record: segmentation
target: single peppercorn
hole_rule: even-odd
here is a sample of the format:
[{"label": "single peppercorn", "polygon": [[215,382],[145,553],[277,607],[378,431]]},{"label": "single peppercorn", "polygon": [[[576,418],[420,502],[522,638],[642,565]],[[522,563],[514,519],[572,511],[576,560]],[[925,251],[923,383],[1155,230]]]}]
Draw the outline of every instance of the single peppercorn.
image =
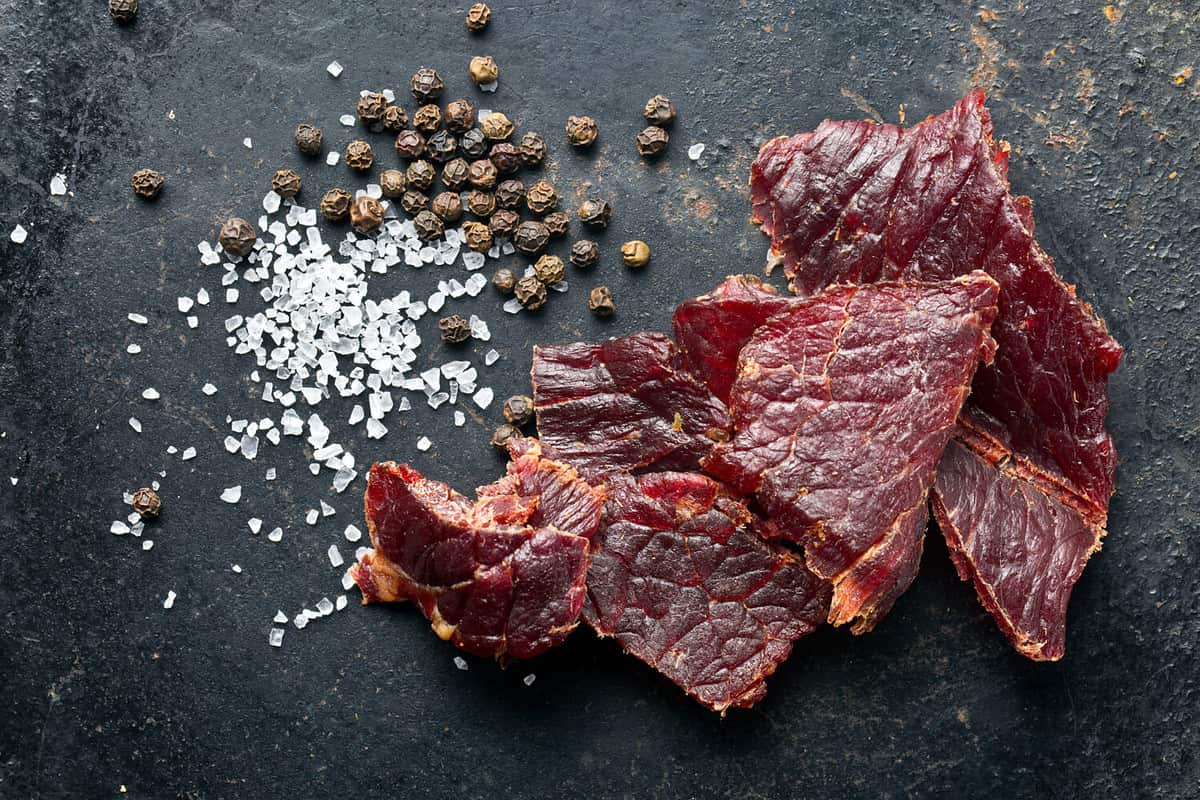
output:
[{"label": "single peppercorn", "polygon": [[428,207],[430,201],[426,194],[409,188],[401,197],[400,203],[403,210],[411,215],[415,215]]},{"label": "single peppercorn", "polygon": [[475,3],[469,9],[466,16],[466,25],[468,29],[473,32],[478,32],[486,28],[490,20],[491,9],[484,3]]},{"label": "single peppercorn", "polygon": [[517,299],[527,310],[534,311],[540,309],[547,299],[547,291],[545,285],[535,276],[531,275],[522,278],[515,284],[514,293]]},{"label": "single peppercorn", "polygon": [[555,188],[544,180],[540,180],[529,187],[526,193],[526,204],[530,212],[540,216],[550,212],[557,206],[559,198]]},{"label": "single peppercorn", "polygon": [[598,244],[592,240],[583,239],[573,242],[570,253],[570,259],[573,264],[581,268],[587,268],[592,266],[599,260],[600,252]]},{"label": "single peppercorn", "polygon": [[321,128],[307,123],[303,123],[297,126],[294,136],[295,143],[299,151],[305,155],[312,156],[319,156],[322,149],[323,133]]},{"label": "single peppercorn", "polygon": [[512,270],[508,268],[500,268],[493,274],[492,283],[495,288],[503,294],[507,295],[513,293],[516,283],[516,278]]},{"label": "single peppercorn", "polygon": [[466,156],[473,159],[480,158],[486,155],[489,148],[489,143],[481,130],[477,128],[471,128],[461,135],[459,142],[459,147],[461,152]]},{"label": "single peppercorn", "polygon": [[469,174],[469,166],[465,159],[459,158],[454,158],[446,163],[442,169],[441,178],[446,187],[453,190],[458,190],[466,184]]},{"label": "single peppercorn", "polygon": [[429,241],[441,237],[444,232],[444,223],[435,213],[427,209],[419,212],[413,219],[413,223],[417,236],[423,241]]},{"label": "single peppercorn", "polygon": [[357,231],[364,233],[369,233],[378,229],[382,223],[384,214],[384,207],[379,200],[368,195],[361,195],[354,200],[350,207],[350,218],[352,227]]},{"label": "single peppercorn", "polygon": [[533,399],[525,395],[514,395],[507,399],[502,406],[502,414],[506,422],[519,428],[523,427],[533,421],[535,414]]},{"label": "single peppercorn", "polygon": [[472,162],[469,166],[468,181],[473,187],[484,189],[491,189],[496,185],[497,179],[497,172],[494,164],[488,159],[480,159]]},{"label": "single peppercorn", "polygon": [[445,222],[450,223],[456,222],[462,217],[463,207],[459,194],[451,191],[440,193],[433,198],[431,206],[432,212]]},{"label": "single peppercorn", "polygon": [[521,431],[509,424],[505,423],[497,427],[491,437],[490,442],[493,447],[502,451],[507,450],[509,440],[522,437]]},{"label": "single peppercorn", "polygon": [[519,215],[514,211],[507,209],[497,209],[491,215],[488,220],[489,226],[495,236],[511,237],[514,233],[520,223]]},{"label": "single peppercorn", "polygon": [[359,171],[365,171],[370,170],[374,162],[373,149],[368,142],[361,140],[353,140],[345,147],[344,160],[349,168]]},{"label": "single peppercorn", "polygon": [[664,128],[652,125],[647,127],[636,136],[636,149],[640,156],[647,157],[652,157],[660,155],[666,150],[669,142],[669,135]]},{"label": "single peppercorn", "polygon": [[367,92],[360,97],[357,104],[357,114],[360,120],[368,130],[377,130],[382,127],[384,115],[388,106],[388,102],[384,95],[380,93]]},{"label": "single peppercorn", "polygon": [[546,226],[541,222],[528,220],[521,223],[513,235],[513,243],[517,250],[526,255],[538,255],[544,250],[548,243],[550,235]]},{"label": "single peppercorn", "polygon": [[443,163],[453,158],[457,150],[457,139],[445,129],[434,133],[428,140],[426,146],[430,158],[437,163]]},{"label": "single peppercorn", "polygon": [[476,85],[484,85],[492,83],[498,80],[499,70],[494,58],[490,56],[476,56],[471,59],[469,66],[469,77]]},{"label": "single peppercorn", "polygon": [[432,103],[420,106],[414,113],[413,118],[413,127],[425,134],[430,134],[436,131],[440,128],[442,121],[442,117],[441,110],[437,104]]},{"label": "single peppercorn", "polygon": [[349,192],[341,188],[336,187],[328,190],[324,194],[320,202],[320,212],[328,219],[332,221],[339,221],[345,219],[349,213],[353,197]]},{"label": "single peppercorn", "polygon": [[462,133],[473,127],[475,120],[475,114],[473,106],[464,98],[452,101],[446,105],[444,115],[446,129],[456,133]]},{"label": "single peppercorn", "polygon": [[143,487],[134,492],[130,503],[133,509],[144,519],[153,519],[159,516],[161,509],[161,500],[158,494],[152,489],[148,487]]},{"label": "single peppercorn", "polygon": [[288,169],[283,169],[275,172],[272,178],[272,189],[280,196],[286,198],[294,197],[300,192],[302,184],[301,178],[294,170]]},{"label": "single peppercorn", "polygon": [[624,264],[629,267],[638,268],[645,266],[648,262],[650,258],[650,250],[648,246],[644,241],[638,240],[630,240],[621,245],[621,251]]},{"label": "single peppercorn", "polygon": [[150,169],[141,169],[132,174],[130,181],[131,187],[137,196],[144,199],[155,199],[162,190],[165,180],[161,173]]},{"label": "single peppercorn", "polygon": [[607,286],[600,286],[592,289],[589,294],[589,310],[597,316],[606,317],[611,316],[615,310],[615,306],[611,291]]},{"label": "single peppercorn", "polygon": [[472,214],[478,217],[485,218],[490,217],[496,209],[495,197],[490,193],[478,189],[474,189],[467,193],[465,205],[466,209]]},{"label": "single peppercorn", "polygon": [[567,118],[565,129],[568,140],[574,147],[589,147],[596,141],[599,130],[598,123],[592,118],[588,116],[576,116],[572,115]]},{"label": "single peppercorn", "polygon": [[256,232],[253,226],[243,218],[231,217],[220,228],[218,239],[223,250],[230,255],[241,257],[248,255],[252,250],[257,238]]},{"label": "single peppercorn", "polygon": [[650,124],[660,126],[670,125],[676,117],[676,109],[674,103],[664,95],[656,95],[648,100],[643,111],[643,115]]},{"label": "single peppercorn", "polygon": [[468,248],[475,251],[485,253],[492,248],[493,236],[489,226],[481,222],[469,221],[463,225],[463,232],[464,240]]},{"label": "single peppercorn", "polygon": [[483,118],[480,123],[480,129],[486,138],[493,141],[501,141],[506,140],[513,134],[514,126],[507,116],[501,112],[492,112]]},{"label": "single peppercorn", "polygon": [[552,237],[560,237],[565,235],[569,229],[569,215],[564,212],[556,211],[545,216],[542,220]]},{"label": "single peppercorn", "polygon": [[419,103],[432,103],[437,101],[444,89],[444,82],[436,70],[426,67],[421,67],[412,77],[410,83],[411,92]]},{"label": "single peppercorn", "polygon": [[426,140],[418,130],[404,130],[397,134],[394,146],[397,153],[401,158],[414,159],[421,158],[426,152]]},{"label": "single peppercorn", "polygon": [[455,314],[439,319],[438,326],[441,337],[445,342],[452,344],[458,344],[470,339],[471,331],[469,322],[460,315]]},{"label": "single peppercorn", "polygon": [[382,193],[385,197],[392,198],[397,198],[401,196],[405,190],[406,186],[405,176],[402,171],[395,169],[389,169],[383,171],[380,175],[379,181]]},{"label": "single peppercorn", "polygon": [[611,219],[611,207],[605,200],[589,199],[583,202],[578,209],[578,215],[581,221],[590,227],[601,229],[606,228]]},{"label": "single peppercorn", "polygon": [[134,22],[138,11],[138,0],[108,0],[108,11],[112,19],[119,24],[130,24]]},{"label": "single peppercorn", "polygon": [[563,261],[558,256],[547,254],[541,256],[534,264],[534,273],[538,279],[547,285],[559,283],[566,276]]},{"label": "single peppercorn", "polygon": [[496,165],[498,173],[505,175],[517,172],[522,165],[519,147],[511,143],[502,141],[495,144],[491,147],[488,158]]},{"label": "single peppercorn", "polygon": [[510,179],[501,182],[496,186],[495,194],[497,205],[503,208],[510,209],[514,209],[518,207],[524,198],[525,194],[525,186],[518,180],[514,179]]},{"label": "single peppercorn", "polygon": [[405,173],[406,183],[412,188],[422,191],[428,190],[432,185],[436,175],[435,167],[428,161],[422,160],[417,160],[410,163]]},{"label": "single peppercorn", "polygon": [[532,167],[540,165],[546,157],[547,149],[544,138],[538,133],[530,131],[524,134],[521,139],[519,147],[523,164],[528,167]]},{"label": "single peppercorn", "polygon": [[406,112],[402,107],[394,105],[389,105],[384,111],[382,123],[384,128],[389,131],[398,132],[407,127],[408,123],[408,116]]}]

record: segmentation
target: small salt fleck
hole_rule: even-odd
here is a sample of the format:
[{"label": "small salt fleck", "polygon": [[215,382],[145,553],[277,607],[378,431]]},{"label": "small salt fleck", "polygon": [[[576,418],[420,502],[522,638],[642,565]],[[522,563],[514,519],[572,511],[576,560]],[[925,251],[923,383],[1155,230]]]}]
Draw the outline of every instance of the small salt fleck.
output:
[{"label": "small salt fleck", "polygon": [[[269,644],[273,647],[281,647],[283,641],[285,630],[284,628],[272,627],[269,634]],[[285,615],[283,622],[286,623],[287,620]]]},{"label": "small salt fleck", "polygon": [[305,519],[308,525],[315,525],[319,519],[319,511],[316,509],[309,509],[306,515]]},{"label": "small salt fleck", "polygon": [[357,526],[350,524],[345,528],[344,535],[347,541],[352,542],[356,542],[360,540],[362,536],[362,531]]},{"label": "small salt fleck", "polygon": [[263,209],[269,214],[276,213],[280,208],[282,200],[281,196],[273,190],[267,192],[263,199],[262,204]]},{"label": "small salt fleck", "polygon": [[152,387],[143,390],[142,395],[143,399],[150,400],[156,400],[160,399],[160,394],[157,390]]},{"label": "small salt fleck", "polygon": [[275,543],[280,542],[283,536],[283,531],[281,527],[276,527],[267,534],[268,540]]},{"label": "small salt fleck", "polygon": [[278,610],[277,613],[273,619],[273,622],[280,624],[286,624],[288,621],[288,617],[282,610]]},{"label": "small salt fleck", "polygon": [[321,515],[325,517],[334,515],[336,512],[335,508],[324,501],[322,499],[320,502]]},{"label": "small salt fleck", "polygon": [[360,404],[356,404],[353,408],[349,417],[348,424],[355,425],[362,421],[365,417],[365,412],[363,408]]},{"label": "small salt fleck", "polygon": [[349,568],[343,575],[341,581],[343,589],[350,590],[355,584],[352,572]]},{"label": "small salt fleck", "polygon": [[523,678],[524,685],[528,687],[533,685],[536,679],[536,674],[531,673]]},{"label": "small salt fleck", "polygon": [[124,535],[130,533],[130,528],[128,524],[120,520],[114,520],[110,527],[110,532],[116,535]]},{"label": "small salt fleck", "polygon": [[494,349],[490,349],[485,353],[484,360],[485,365],[490,366],[494,364],[500,357],[498,352]]},{"label": "small salt fleck", "polygon": [[20,479],[14,476],[10,477],[10,481],[13,486],[17,486]]},{"label": "small salt fleck", "polygon": [[276,479],[276,467],[271,467],[266,470],[265,475],[265,480],[272,481]]},{"label": "small salt fleck", "polygon": [[197,316],[191,315],[186,318],[186,322],[189,328],[194,329],[198,327],[199,321]]},{"label": "small salt fleck", "polygon": [[210,296],[207,290],[202,288],[197,291],[196,298],[196,303],[203,306],[209,304],[210,300]]},{"label": "small salt fleck", "polygon": [[202,392],[206,395],[211,396],[217,393],[218,390],[216,386],[211,383],[205,383],[202,388]]},{"label": "small salt fleck", "polygon": [[239,290],[235,288],[227,288],[225,294],[225,299],[227,303],[232,304],[237,303],[239,296]]},{"label": "small salt fleck", "polygon": [[139,313],[129,313],[126,318],[134,324],[145,325],[149,322],[146,316]]},{"label": "small salt fleck", "polygon": [[348,114],[344,114],[339,117],[339,122],[344,126],[349,127],[353,127],[355,123],[356,119],[354,115]]},{"label": "small salt fleck", "polygon": [[140,433],[142,432],[142,426],[139,420],[135,417],[130,417],[128,421],[130,426],[135,432]]},{"label": "small salt fleck", "polygon": [[235,573],[239,574],[243,571],[239,564],[233,564],[230,569]]},{"label": "small salt fleck", "polygon": [[163,609],[171,609],[173,606],[177,595],[175,591],[169,590],[163,604]]},{"label": "small salt fleck", "polygon": [[453,662],[457,669],[464,671],[468,670],[468,663],[460,656],[454,656]]},{"label": "small salt fleck", "polygon": [[27,240],[28,232],[22,225],[17,224],[10,234],[11,241],[17,244],[22,244]]},{"label": "small salt fleck", "polygon": [[489,387],[484,387],[475,392],[472,399],[480,409],[485,409],[489,407],[494,398],[494,391]]},{"label": "small salt fleck", "polygon": [[142,547],[143,551],[148,551],[152,549],[154,545],[153,540],[145,539],[142,543]]},{"label": "small salt fleck", "polygon": [[463,262],[467,269],[472,271],[480,269],[485,265],[486,259],[483,253],[472,251],[468,251],[463,254],[462,258]]},{"label": "small salt fleck", "polygon": [[126,352],[133,355],[140,354],[142,350],[141,346],[135,343],[133,344],[129,344],[126,348]]},{"label": "small salt fleck", "polygon": [[303,629],[308,624],[309,620],[307,616],[302,611],[302,613],[296,615],[293,619],[293,623],[297,629]]},{"label": "small salt fleck", "polygon": [[220,495],[220,499],[225,502],[231,504],[235,504],[239,502],[241,498],[241,485],[235,485],[235,486],[224,489]]},{"label": "small salt fleck", "polygon": [[341,611],[347,607],[348,601],[346,594],[342,594],[337,597],[335,604],[336,610]]},{"label": "small salt fleck", "polygon": [[177,297],[177,308],[181,313],[185,313],[191,310],[194,304],[193,298],[186,296]]},{"label": "small salt fleck", "polygon": [[688,148],[687,155],[693,161],[698,161],[705,150],[705,143],[697,143]]},{"label": "small salt fleck", "polygon": [[252,517],[247,521],[248,527],[253,534],[257,534],[260,532],[262,525],[262,520],[256,517]]},{"label": "small salt fleck", "polygon": [[324,617],[334,612],[334,603],[324,596],[317,604],[317,609]]},{"label": "small salt fleck", "polygon": [[428,437],[422,436],[417,441],[416,446],[419,451],[428,451],[432,445],[431,441]]},{"label": "small salt fleck", "polygon": [[457,427],[462,427],[465,423],[466,418],[464,413],[456,410],[454,413],[454,425]]},{"label": "small salt fleck", "polygon": [[62,173],[56,173],[51,180],[49,186],[51,196],[64,196],[67,192],[66,175]]},{"label": "small salt fleck", "polygon": [[498,81],[490,81],[492,82],[478,84],[479,91],[490,93],[494,93],[498,87]]},{"label": "small salt fleck", "polygon": [[344,560],[336,545],[330,545],[330,546],[327,552],[330,563],[334,567],[340,567],[344,562]]},{"label": "small salt fleck", "polygon": [[334,60],[327,65],[326,70],[331,77],[338,78],[343,72],[344,68],[338,61]]},{"label": "small salt fleck", "polygon": [[181,455],[181,460],[185,461],[193,459],[197,453],[195,447],[190,447],[190,446],[184,450]]},{"label": "small salt fleck", "polygon": [[243,140],[243,145],[248,149],[252,149],[253,145],[251,137],[245,137]]},{"label": "small salt fleck", "polygon": [[335,166],[339,162],[340,158],[340,154],[336,151],[330,151],[326,157],[326,164],[330,166]]},{"label": "small salt fleck", "polygon": [[505,312],[511,314],[516,314],[520,312],[523,306],[519,299],[514,298],[505,302],[502,307]]}]

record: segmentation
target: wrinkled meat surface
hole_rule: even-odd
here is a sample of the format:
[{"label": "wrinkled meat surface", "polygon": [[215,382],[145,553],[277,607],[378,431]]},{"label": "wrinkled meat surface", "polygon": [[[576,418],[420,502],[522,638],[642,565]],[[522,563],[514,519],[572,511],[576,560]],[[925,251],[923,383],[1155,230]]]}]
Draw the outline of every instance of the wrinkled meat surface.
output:
[{"label": "wrinkled meat surface", "polygon": [[351,572],[367,602],[412,600],[419,606],[439,636],[476,655],[506,659],[532,657],[559,643],[577,624],[585,590],[588,542],[598,523],[605,493],[584,483],[571,467],[543,458],[535,441],[519,441],[512,445],[514,458],[504,479],[479,491],[480,500],[474,502],[404,464],[379,463],[372,466],[366,492],[366,516],[373,547]]},{"label": "wrinkled meat surface", "polygon": [[747,708],[765,696],[765,679],[788,657],[794,641],[812,631],[827,614],[829,586],[807,570],[801,560],[764,542],[753,529],[758,522],[741,501],[716,482],[698,473],[660,472],[637,476],[612,476],[602,527],[593,539],[584,617],[601,635],[613,635],[626,650],[664,674],[702,704],[720,712],[731,706]]},{"label": "wrinkled meat surface", "polygon": [[977,365],[993,351],[988,329],[996,313],[997,283],[981,272],[948,282],[838,287],[788,307],[758,328],[742,350],[729,404],[734,423],[733,439],[716,447],[704,468],[742,493],[752,493],[781,536],[804,546],[809,568],[835,585],[830,623],[854,623],[855,633],[870,630],[916,576],[927,518],[926,501],[936,467],[951,434]]}]

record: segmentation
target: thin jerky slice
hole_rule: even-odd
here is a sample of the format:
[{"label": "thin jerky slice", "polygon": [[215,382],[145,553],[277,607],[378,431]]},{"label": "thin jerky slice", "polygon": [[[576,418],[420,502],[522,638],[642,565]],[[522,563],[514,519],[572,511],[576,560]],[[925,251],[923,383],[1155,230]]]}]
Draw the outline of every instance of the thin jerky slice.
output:
[{"label": "thin jerky slice", "polygon": [[724,404],[690,374],[676,368],[675,349],[669,337],[654,333],[640,333],[595,344],[580,343],[534,347],[532,378],[539,436],[549,456],[570,463],[588,478],[601,478],[615,472],[651,467],[662,469],[695,467],[716,442],[728,437],[728,416]]},{"label": "thin jerky slice", "polygon": [[[569,466],[549,465],[562,496],[571,495],[570,503],[540,502],[549,495],[521,496],[523,478],[507,481],[507,492],[484,492],[476,504],[441,482],[429,480],[407,465],[386,462],[372,465],[364,504],[373,548],[351,571],[366,603],[411,600],[419,606],[438,636],[473,654],[501,659],[530,658],[561,642],[577,624],[585,589],[588,539],[594,532],[604,494],[584,484]],[[517,459],[527,461],[512,470],[532,469],[541,456],[533,452]],[[569,531],[554,527],[551,523],[578,525]],[[528,524],[539,517],[541,525]]]},{"label": "thin jerky slice", "polygon": [[740,491],[753,493],[779,535],[804,545],[809,568],[835,585],[829,620],[835,626],[852,622],[855,634],[872,629],[916,576],[927,518],[926,499],[938,463],[967,394],[976,366],[993,352],[987,329],[996,313],[997,283],[981,272],[948,282],[838,287],[789,307],[759,328],[741,352],[738,377],[731,391],[730,407],[734,422],[734,438],[715,448],[705,468]]},{"label": "thin jerky slice", "polygon": [[828,612],[829,586],[806,569],[801,560],[763,541],[753,530],[757,522],[744,503],[718,483],[698,473],[661,472],[637,476],[613,475],[601,530],[593,538],[584,617],[601,636],[614,636],[627,651],[656,669],[713,711],[752,706],[766,694],[765,680],[788,656],[795,641],[815,629]]}]

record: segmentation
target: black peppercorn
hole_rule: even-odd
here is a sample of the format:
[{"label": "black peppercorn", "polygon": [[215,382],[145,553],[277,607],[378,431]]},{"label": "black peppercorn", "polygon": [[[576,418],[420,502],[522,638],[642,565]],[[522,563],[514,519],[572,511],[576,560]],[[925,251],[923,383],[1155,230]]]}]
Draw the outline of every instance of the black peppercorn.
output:
[{"label": "black peppercorn", "polygon": [[296,129],[294,137],[296,146],[301,153],[310,156],[317,156],[321,154],[323,135],[321,128],[307,123],[302,123]]},{"label": "black peppercorn", "polygon": [[587,268],[592,266],[598,261],[600,253],[598,244],[595,241],[583,239],[585,240],[578,240],[572,244],[570,255],[571,262],[578,267],[583,268]]},{"label": "black peppercorn", "polygon": [[484,189],[493,189],[497,181],[497,172],[494,164],[488,159],[480,159],[472,162],[469,166],[468,181],[473,187]]},{"label": "black peppercorn", "polygon": [[420,107],[414,112],[413,119],[413,127],[425,134],[431,134],[440,128],[442,120],[441,110],[437,104],[431,103]]},{"label": "black peppercorn", "polygon": [[647,244],[640,240],[632,240],[622,244],[621,251],[624,264],[629,267],[638,268],[645,266],[648,262],[650,258],[650,250]]},{"label": "black peppercorn", "polygon": [[418,237],[423,241],[429,241],[441,237],[444,232],[444,224],[442,220],[430,210],[426,209],[419,212],[413,219],[413,224]]},{"label": "black peppercorn", "polygon": [[527,132],[521,138],[520,147],[522,162],[526,167],[535,167],[544,161],[547,150],[544,138],[537,132]]},{"label": "black peppercorn", "polygon": [[458,99],[447,104],[444,115],[446,128],[454,133],[462,133],[472,128],[475,122],[475,114],[474,109],[468,101],[463,99]]},{"label": "black peppercorn", "polygon": [[671,124],[676,116],[676,109],[674,103],[668,98],[662,95],[656,95],[648,100],[643,111],[644,116],[651,125],[664,126]]},{"label": "black peppercorn", "polygon": [[609,288],[605,286],[601,286],[591,289],[589,296],[589,309],[593,314],[603,317],[611,316],[615,310],[612,294]]},{"label": "black peppercorn", "polygon": [[590,227],[602,229],[607,227],[611,219],[611,207],[605,200],[588,199],[581,204],[577,213],[582,222]]},{"label": "black peppercorn", "polygon": [[289,169],[283,169],[275,172],[272,178],[272,188],[276,193],[282,197],[287,198],[293,197],[299,193],[301,189],[302,183],[300,176],[293,170]]},{"label": "black peppercorn", "polygon": [[426,67],[421,67],[412,77],[410,84],[411,92],[419,103],[432,103],[437,101],[444,89],[444,82],[436,70]]},{"label": "black peppercorn", "polygon": [[510,209],[514,209],[518,207],[524,198],[525,194],[525,186],[518,180],[514,179],[510,179],[501,182],[496,186],[495,194],[497,205],[503,208]]},{"label": "black peppercorn", "polygon": [[569,229],[569,215],[564,212],[556,211],[545,216],[542,220],[546,226],[552,237],[560,237],[566,234]]},{"label": "black peppercorn", "polygon": [[440,193],[433,198],[431,206],[432,212],[445,222],[450,224],[457,221],[462,217],[463,207],[460,197],[457,192],[447,191]]},{"label": "black peppercorn", "polygon": [[421,158],[426,152],[426,141],[420,132],[411,129],[400,131],[395,140],[395,149],[400,158],[411,159]]},{"label": "black peppercorn", "polygon": [[395,169],[390,169],[383,171],[380,175],[380,185],[382,193],[385,197],[392,198],[398,198],[404,193],[406,186],[405,176],[402,171]]},{"label": "black peppercorn", "polygon": [[491,445],[500,450],[507,450],[509,439],[521,438],[521,432],[512,425],[506,423],[497,427],[490,440]]},{"label": "black peppercorn", "polygon": [[132,508],[144,519],[153,519],[159,516],[161,509],[161,499],[155,491],[148,487],[143,487],[134,492],[130,503]]},{"label": "black peppercorn", "polygon": [[512,134],[515,127],[506,115],[500,112],[492,112],[482,119],[480,123],[480,129],[486,138],[493,141],[500,141],[507,140]]},{"label": "black peppercorn", "polygon": [[415,215],[429,206],[429,198],[424,194],[418,191],[410,189],[404,192],[400,201],[401,206],[408,214]]},{"label": "black peppercorn", "polygon": [[565,273],[564,264],[558,256],[547,254],[538,258],[533,267],[535,276],[546,285],[556,284],[563,280]]},{"label": "black peppercorn", "polygon": [[473,32],[478,32],[486,28],[489,22],[491,10],[485,3],[475,3],[469,9],[466,16],[466,25],[468,29]]},{"label": "black peppercorn", "polygon": [[498,173],[506,175],[517,172],[522,165],[519,147],[508,142],[498,142],[489,150],[489,158],[497,168]]},{"label": "black peppercorn", "polygon": [[356,231],[367,233],[373,232],[379,228],[383,221],[384,211],[383,205],[378,199],[365,195],[361,195],[353,201],[350,207],[350,218],[352,226]]},{"label": "black peppercorn", "polygon": [[512,270],[508,268],[500,268],[493,274],[492,283],[495,288],[503,294],[512,294],[514,290],[516,282],[516,278]]},{"label": "black peppercorn", "polygon": [[443,182],[447,188],[454,190],[458,190],[466,184],[469,174],[469,165],[463,158],[454,158],[446,163],[443,167],[441,177]]},{"label": "black peppercorn", "polygon": [[548,230],[544,224],[538,221],[523,221],[513,235],[513,243],[517,250],[526,255],[538,255],[544,250],[548,243],[550,235]]},{"label": "black peppercorn", "polygon": [[598,123],[592,118],[588,116],[568,116],[565,128],[568,141],[575,147],[588,147],[594,143],[598,135]]},{"label": "black peppercorn", "polygon": [[345,219],[349,213],[352,200],[350,193],[343,189],[334,187],[325,192],[320,202],[320,210],[325,217],[332,221],[339,221]]},{"label": "black peppercorn", "polygon": [[108,5],[108,11],[112,19],[119,24],[130,24],[134,22],[138,11],[138,0],[109,0]]},{"label": "black peppercorn", "polygon": [[459,344],[469,339],[471,335],[470,325],[468,321],[460,315],[456,314],[439,319],[438,326],[441,337],[446,343]]},{"label": "black peppercorn", "polygon": [[492,56],[476,56],[471,59],[469,66],[469,77],[476,85],[484,85],[492,83],[498,80],[499,71],[498,66]]},{"label": "black peppercorn", "polygon": [[426,145],[430,158],[437,163],[443,163],[453,158],[457,149],[457,140],[449,131],[442,130],[434,133],[428,140]]},{"label": "black peppercorn", "polygon": [[640,156],[647,157],[657,156],[666,151],[670,136],[664,128],[652,125],[647,127],[636,136],[636,149]]},{"label": "black peppercorn", "polygon": [[225,252],[238,257],[243,257],[249,254],[252,250],[257,237],[254,227],[245,219],[237,217],[231,217],[220,228],[218,239],[221,246]]},{"label": "black peppercorn", "polygon": [[514,292],[517,299],[527,310],[534,311],[542,307],[548,297],[545,285],[533,275],[521,278],[515,285]]},{"label": "black peppercorn", "polygon": [[554,187],[544,180],[540,180],[529,187],[526,193],[526,204],[530,212],[540,216],[550,212],[558,205],[558,195]]},{"label": "black peppercorn", "polygon": [[505,400],[502,409],[502,414],[507,423],[520,428],[533,421],[535,414],[533,399],[524,395],[514,395]]},{"label": "black peppercorn", "polygon": [[377,130],[383,126],[383,119],[388,103],[383,94],[367,92],[360,97],[357,106],[357,113],[360,120],[368,130]]},{"label": "black peppercorn", "polygon": [[467,193],[465,205],[466,209],[472,214],[478,217],[485,218],[490,217],[496,209],[495,198],[491,193],[476,189],[474,189]]},{"label": "black peppercorn", "polygon": [[519,215],[514,211],[507,209],[498,209],[493,212],[488,221],[489,226],[495,236],[511,237],[516,230],[520,222]]},{"label": "black peppercorn", "polygon": [[141,169],[132,174],[130,181],[132,189],[137,196],[144,199],[155,199],[161,191],[165,181],[161,173],[150,169]]},{"label": "black peppercorn", "polygon": [[479,252],[486,252],[491,249],[493,242],[492,232],[486,224],[480,222],[470,221],[463,225],[463,234],[466,245],[470,249]]},{"label": "black peppercorn", "polygon": [[481,130],[477,128],[471,128],[461,135],[459,142],[459,147],[463,154],[469,158],[480,158],[486,155],[489,148],[489,143]]},{"label": "black peppercorn", "polygon": [[383,126],[387,131],[398,132],[404,129],[408,124],[408,117],[406,111],[400,106],[391,105],[385,109],[383,117]]},{"label": "black peppercorn", "polygon": [[436,170],[429,161],[417,160],[409,164],[405,174],[407,186],[419,190],[424,191],[430,188],[436,176]]},{"label": "black peppercorn", "polygon": [[359,171],[365,171],[370,170],[374,162],[373,150],[368,142],[361,140],[353,140],[345,147],[344,160],[349,168]]}]

